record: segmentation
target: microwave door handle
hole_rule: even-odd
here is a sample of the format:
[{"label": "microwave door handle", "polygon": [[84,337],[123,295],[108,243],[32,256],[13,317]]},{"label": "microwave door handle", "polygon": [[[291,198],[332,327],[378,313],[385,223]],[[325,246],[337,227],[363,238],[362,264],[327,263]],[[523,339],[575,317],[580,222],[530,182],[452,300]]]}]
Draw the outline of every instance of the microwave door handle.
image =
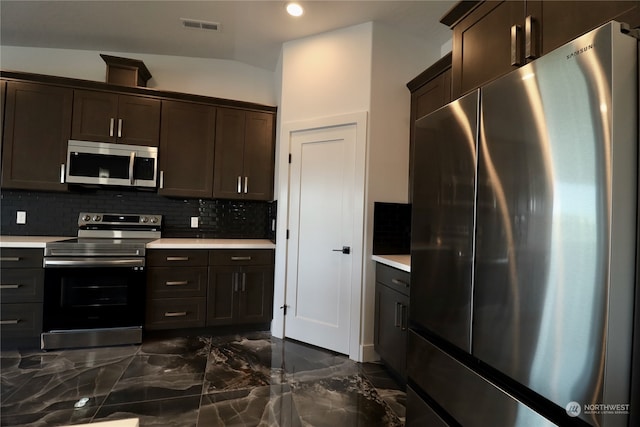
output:
[{"label": "microwave door handle", "polygon": [[135,152],[131,152],[130,157],[129,173],[130,181],[130,185],[134,186],[134,171],[135,155],[136,153]]}]

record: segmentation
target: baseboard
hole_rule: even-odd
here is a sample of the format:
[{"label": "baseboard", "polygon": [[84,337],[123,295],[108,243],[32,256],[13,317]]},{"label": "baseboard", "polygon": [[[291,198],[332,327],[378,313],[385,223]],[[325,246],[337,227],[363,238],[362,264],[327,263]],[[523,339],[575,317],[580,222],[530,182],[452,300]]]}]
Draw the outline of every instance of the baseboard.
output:
[{"label": "baseboard", "polygon": [[360,361],[364,363],[369,362],[373,362],[378,361],[381,359],[375,351],[373,344],[365,344],[360,346]]}]

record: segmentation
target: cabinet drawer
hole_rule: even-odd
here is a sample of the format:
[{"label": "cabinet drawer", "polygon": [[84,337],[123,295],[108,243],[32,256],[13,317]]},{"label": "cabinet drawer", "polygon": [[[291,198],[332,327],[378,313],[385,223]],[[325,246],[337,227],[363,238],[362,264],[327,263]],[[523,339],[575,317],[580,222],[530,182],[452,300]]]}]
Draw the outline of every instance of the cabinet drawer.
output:
[{"label": "cabinet drawer", "polygon": [[2,303],[0,307],[1,312],[0,317],[0,321],[1,335],[3,339],[8,338],[19,338],[36,337],[40,335],[42,331],[42,327],[43,303],[7,303],[9,304]]},{"label": "cabinet drawer", "polygon": [[211,250],[209,257],[209,265],[270,265],[274,263],[274,250],[263,250],[237,249],[239,250]]},{"label": "cabinet drawer", "polygon": [[161,249],[159,250],[149,250],[146,257],[147,266],[151,267],[158,266],[166,267],[183,266],[207,266],[208,260],[208,250],[183,250]]},{"label": "cabinet drawer", "polygon": [[146,329],[170,329],[200,327],[205,326],[206,304],[206,300],[203,296],[198,298],[183,298],[161,299],[151,300],[147,302]]},{"label": "cabinet drawer", "polygon": [[4,303],[31,302],[43,302],[44,280],[44,268],[28,269],[7,269],[3,268],[1,272],[0,283],[0,300]]},{"label": "cabinet drawer", "polygon": [[376,269],[376,281],[381,283],[405,295],[409,296],[410,284],[410,273],[397,269],[377,262]]},{"label": "cabinet drawer", "polygon": [[7,248],[0,249],[0,264],[3,270],[7,268],[32,268],[43,267],[43,257],[44,253],[43,249],[29,249]]},{"label": "cabinet drawer", "polygon": [[188,297],[202,297],[206,296],[206,292],[208,272],[207,267],[195,267],[189,268],[181,267],[177,268],[165,267],[154,267],[148,269],[147,276],[147,294],[149,299],[159,298]]}]

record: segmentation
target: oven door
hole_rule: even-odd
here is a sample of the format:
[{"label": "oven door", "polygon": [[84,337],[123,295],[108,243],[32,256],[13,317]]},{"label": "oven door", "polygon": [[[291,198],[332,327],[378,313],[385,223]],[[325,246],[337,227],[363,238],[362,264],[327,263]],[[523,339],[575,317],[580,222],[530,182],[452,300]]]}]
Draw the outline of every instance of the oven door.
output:
[{"label": "oven door", "polygon": [[85,329],[95,329],[142,326],[144,318],[145,275],[143,258],[101,260],[90,258],[79,259],[69,258],[45,259],[45,290],[43,328],[45,332]]}]

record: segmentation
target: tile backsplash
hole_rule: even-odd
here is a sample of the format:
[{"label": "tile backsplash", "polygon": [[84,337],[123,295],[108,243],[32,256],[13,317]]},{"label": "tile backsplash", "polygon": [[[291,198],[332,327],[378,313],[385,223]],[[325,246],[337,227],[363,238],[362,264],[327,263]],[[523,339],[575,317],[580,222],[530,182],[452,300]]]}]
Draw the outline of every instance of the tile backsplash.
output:
[{"label": "tile backsplash", "polygon": [[[88,188],[80,187],[66,193],[7,190],[3,190],[0,196],[0,235],[11,235],[75,236],[77,232],[77,222],[79,213],[84,211],[132,214],[162,214],[164,222],[163,237],[245,238],[263,238],[274,239],[274,234],[271,230],[271,224],[275,216],[276,202],[229,200],[176,199],[160,196],[153,192],[103,188]],[[27,211],[26,224],[16,224],[16,211]],[[199,217],[199,228],[190,228],[190,217]]]},{"label": "tile backsplash", "polygon": [[374,202],[374,209],[373,255],[406,254],[410,254],[411,205],[400,203]]}]

